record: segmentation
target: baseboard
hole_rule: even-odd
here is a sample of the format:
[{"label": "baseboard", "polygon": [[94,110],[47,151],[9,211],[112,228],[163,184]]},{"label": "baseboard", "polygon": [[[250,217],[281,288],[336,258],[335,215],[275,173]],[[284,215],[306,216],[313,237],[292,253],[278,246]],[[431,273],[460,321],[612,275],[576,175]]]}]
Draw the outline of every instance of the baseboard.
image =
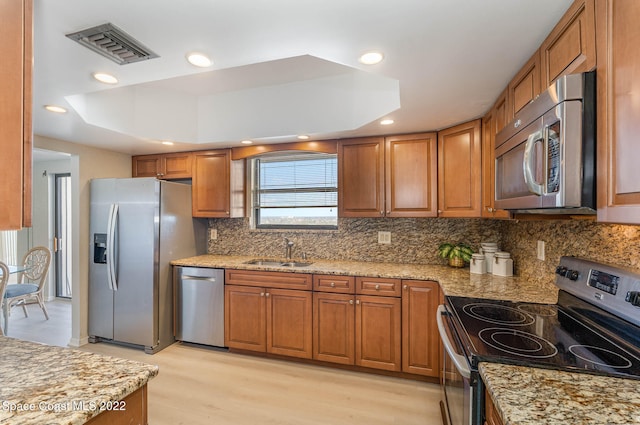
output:
[{"label": "baseboard", "polygon": [[88,338],[89,337],[84,337],[79,339],[75,338],[71,338],[68,344],[68,346],[73,347],[79,347],[85,345],[89,343]]}]

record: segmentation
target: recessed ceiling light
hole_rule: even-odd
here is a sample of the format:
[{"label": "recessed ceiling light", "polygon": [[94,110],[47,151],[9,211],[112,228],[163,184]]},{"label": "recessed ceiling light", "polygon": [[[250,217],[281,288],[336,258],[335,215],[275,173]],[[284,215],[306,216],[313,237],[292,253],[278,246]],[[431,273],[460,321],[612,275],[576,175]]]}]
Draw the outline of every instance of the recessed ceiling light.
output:
[{"label": "recessed ceiling light", "polygon": [[307,135],[300,135],[296,137],[300,140],[307,140],[311,137]]},{"label": "recessed ceiling light", "polygon": [[161,144],[171,146],[175,143],[169,140],[165,140],[161,142],[163,143]]},{"label": "recessed ceiling light", "polygon": [[116,84],[118,83],[118,79],[114,76],[110,74],[104,73],[93,73],[93,78],[100,82],[107,84]]},{"label": "recessed ceiling light", "polygon": [[392,119],[384,119],[380,121],[381,126],[382,125],[390,125],[394,123],[394,120]]},{"label": "recessed ceiling light", "polygon": [[188,57],[187,58],[188,62],[195,66],[200,67],[207,67],[211,66],[213,62],[212,61],[209,57],[204,54],[200,53],[191,53],[186,56]]},{"label": "recessed ceiling light", "polygon": [[53,105],[45,105],[44,108],[49,111],[51,112],[60,113],[65,113],[68,111],[64,108],[59,106]]},{"label": "recessed ceiling light", "polygon": [[242,144],[249,145],[254,143],[250,140],[245,140],[241,141]]},{"label": "recessed ceiling light", "polygon": [[367,65],[371,65],[376,64],[382,61],[384,57],[382,53],[371,51],[373,52],[368,52],[359,57],[359,61],[363,64]]}]

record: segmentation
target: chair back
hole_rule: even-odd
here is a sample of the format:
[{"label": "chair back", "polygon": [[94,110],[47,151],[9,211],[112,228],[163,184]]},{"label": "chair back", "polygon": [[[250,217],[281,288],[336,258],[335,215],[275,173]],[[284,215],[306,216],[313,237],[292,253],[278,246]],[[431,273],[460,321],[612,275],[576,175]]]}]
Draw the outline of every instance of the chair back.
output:
[{"label": "chair back", "polygon": [[31,249],[24,255],[22,264],[26,267],[26,270],[21,273],[18,277],[18,283],[23,283],[24,278],[25,279],[38,285],[39,289],[41,290],[44,284],[46,276],[47,275],[51,259],[51,251],[46,247],[42,246],[38,246]]},{"label": "chair back", "polygon": [[9,271],[7,265],[2,262],[0,262],[0,272],[2,272],[2,276],[0,278],[0,304],[4,298],[6,288],[8,280],[9,280]]}]

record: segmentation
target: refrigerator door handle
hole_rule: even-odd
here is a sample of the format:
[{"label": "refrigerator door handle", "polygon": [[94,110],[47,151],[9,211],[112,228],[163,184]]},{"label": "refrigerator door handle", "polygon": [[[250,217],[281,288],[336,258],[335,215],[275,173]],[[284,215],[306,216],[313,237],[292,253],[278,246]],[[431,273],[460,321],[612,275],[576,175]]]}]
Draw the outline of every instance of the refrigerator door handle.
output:
[{"label": "refrigerator door handle", "polygon": [[118,204],[111,204],[109,214],[107,226],[107,279],[110,289],[117,292],[116,263],[116,251],[115,247],[117,218],[118,214]]}]

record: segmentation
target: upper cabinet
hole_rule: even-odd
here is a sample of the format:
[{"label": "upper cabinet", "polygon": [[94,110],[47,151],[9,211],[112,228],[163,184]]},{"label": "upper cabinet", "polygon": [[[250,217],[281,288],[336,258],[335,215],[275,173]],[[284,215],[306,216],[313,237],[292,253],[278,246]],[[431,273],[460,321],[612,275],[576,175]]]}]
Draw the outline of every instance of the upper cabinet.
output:
[{"label": "upper cabinet", "polygon": [[338,148],[338,192],[339,216],[346,217],[436,217],[437,189],[436,183],[437,175],[437,138],[435,132],[400,136],[367,138],[340,141]]},{"label": "upper cabinet", "polygon": [[598,0],[596,4],[597,50],[598,61],[597,74],[597,114],[598,220],[605,222],[640,224],[640,174],[637,160],[640,156],[640,145],[636,135],[640,133],[640,108],[638,82],[640,78],[640,56],[637,49],[640,44],[640,31],[637,23],[640,16],[640,1]]},{"label": "upper cabinet", "polygon": [[508,85],[508,101],[509,109],[507,119],[509,121],[514,118],[517,113],[526,105],[534,99],[541,92],[540,75],[540,58],[539,51],[536,51],[526,64],[525,64]]},{"label": "upper cabinet", "polygon": [[3,182],[0,192],[0,229],[7,230],[31,226],[32,192],[31,186],[32,178],[32,67],[33,61],[32,40],[33,0],[12,0],[0,2],[0,14],[2,21],[0,32],[3,41],[0,45],[0,55],[3,59],[0,83],[0,140],[2,140],[2,164],[0,168],[0,177]]},{"label": "upper cabinet", "polygon": [[552,84],[560,76],[568,74],[588,71],[592,70],[596,65],[595,28],[595,0],[577,0],[570,7],[559,22],[541,45],[540,51],[542,86],[543,90]]},{"label": "upper cabinet", "polygon": [[438,132],[438,215],[442,217],[481,217],[481,168],[482,163],[481,150],[481,120],[475,120],[468,123],[461,124]]},{"label": "upper cabinet", "polygon": [[162,179],[188,179],[192,177],[192,166],[193,152],[183,152],[178,153],[136,156],[132,157],[132,177],[156,177]]},{"label": "upper cabinet", "polygon": [[[495,201],[495,137],[497,132],[498,122],[498,118],[502,112],[495,107],[486,114],[482,121],[482,207],[481,216],[488,218],[509,218],[510,215],[508,211],[496,209],[494,205]],[[496,105],[504,105],[504,102],[496,102]]]},{"label": "upper cabinet", "polygon": [[220,218],[243,217],[245,213],[244,208],[245,193],[244,189],[245,173],[245,160],[231,161],[231,149],[221,149],[223,150],[199,151],[193,153],[192,192],[192,212],[194,217]]}]

